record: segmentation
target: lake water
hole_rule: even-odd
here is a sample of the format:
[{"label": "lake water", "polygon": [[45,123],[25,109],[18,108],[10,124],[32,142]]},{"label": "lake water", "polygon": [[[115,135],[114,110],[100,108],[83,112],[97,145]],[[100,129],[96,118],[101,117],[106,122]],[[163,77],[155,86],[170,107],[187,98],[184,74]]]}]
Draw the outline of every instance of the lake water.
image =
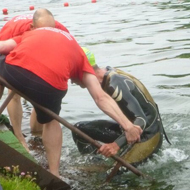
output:
[{"label": "lake water", "polygon": [[[6,20],[16,15],[31,13],[29,6],[34,5],[35,9],[43,7],[49,9],[54,15],[56,20],[64,24],[75,37],[81,46],[85,46],[94,52],[98,65],[104,67],[108,65],[119,68],[133,75],[144,83],[159,107],[164,126],[172,145],[170,145],[164,140],[162,149],[152,159],[138,167],[139,170],[151,176],[155,179],[154,183],[140,178],[130,172],[115,177],[109,185],[101,186],[106,177],[105,161],[102,157],[96,157],[88,156],[84,158],[78,152],[73,142],[70,131],[63,126],[64,139],[61,162],[61,174],[72,187],[72,189],[80,190],[94,190],[98,189],[115,190],[189,190],[190,184],[189,180],[190,174],[190,162],[189,158],[190,152],[190,0],[140,0],[136,1],[126,0],[100,0],[92,4],[90,0],[68,0],[69,6],[67,7],[62,6],[65,1],[55,0],[21,0],[17,1],[7,0],[1,0],[0,5],[0,10],[7,7],[9,14],[7,15],[0,14],[0,28],[5,24]],[[81,120],[104,119],[108,118],[98,109],[86,90],[74,85],[69,84],[69,92],[63,100],[61,116],[69,122],[73,124]],[[34,137],[30,135],[29,125],[29,118],[31,107],[29,103],[24,106],[23,131],[27,134],[29,139]],[[34,150],[34,154],[41,163],[46,162],[43,153]],[[107,158],[106,163],[111,162]],[[3,99],[7,96],[5,92]]]}]

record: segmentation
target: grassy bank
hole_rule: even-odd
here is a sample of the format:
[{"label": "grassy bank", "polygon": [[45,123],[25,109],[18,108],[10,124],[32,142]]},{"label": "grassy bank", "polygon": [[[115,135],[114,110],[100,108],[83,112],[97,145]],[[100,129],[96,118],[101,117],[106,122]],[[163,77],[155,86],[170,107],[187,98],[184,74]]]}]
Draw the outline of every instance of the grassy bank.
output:
[{"label": "grassy bank", "polygon": [[19,170],[19,166],[12,166],[12,168],[8,167],[1,168],[0,171],[0,183],[3,189],[4,190],[40,190],[40,188],[35,182],[36,178],[28,173],[20,172]]}]

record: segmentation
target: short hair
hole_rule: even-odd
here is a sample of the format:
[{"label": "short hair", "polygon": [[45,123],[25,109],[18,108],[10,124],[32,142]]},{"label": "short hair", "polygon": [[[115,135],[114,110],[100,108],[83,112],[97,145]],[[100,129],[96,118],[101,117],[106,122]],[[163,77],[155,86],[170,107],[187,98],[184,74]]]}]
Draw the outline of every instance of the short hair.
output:
[{"label": "short hair", "polygon": [[46,9],[39,9],[37,10],[36,10],[33,16],[33,24],[35,28],[42,27],[55,27],[55,22],[53,14],[48,10]]}]

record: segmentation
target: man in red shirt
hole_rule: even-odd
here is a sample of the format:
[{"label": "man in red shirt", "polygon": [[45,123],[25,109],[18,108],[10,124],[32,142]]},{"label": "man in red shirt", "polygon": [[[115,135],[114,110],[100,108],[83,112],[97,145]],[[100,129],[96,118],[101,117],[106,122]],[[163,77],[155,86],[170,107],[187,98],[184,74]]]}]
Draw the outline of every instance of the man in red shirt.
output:
[{"label": "man in red shirt", "polygon": [[[9,39],[16,36],[21,35],[25,32],[31,30],[31,28],[36,27],[38,26],[34,26],[33,19],[33,14],[29,14],[27,15],[19,15],[14,17],[10,20],[1,28],[0,33],[0,41]],[[55,21],[55,28],[56,28],[60,29],[69,33],[68,29],[60,23],[57,21]],[[37,12],[45,10],[48,11],[46,9],[40,9],[36,10],[39,11]]]},{"label": "man in red shirt", "polygon": [[[48,22],[51,21],[51,17],[53,17],[52,13],[48,11],[50,10],[44,9],[38,9],[35,13],[35,15],[38,14],[38,20],[33,20],[33,14],[25,15],[21,15],[13,17],[11,20],[6,23],[0,31],[0,41],[5,40],[21,35],[25,32],[30,30],[36,28],[43,26],[51,26],[60,29],[64,31],[69,32],[67,28],[57,21],[52,21],[53,23]],[[7,107],[7,110],[9,114],[10,120],[14,130],[14,134],[27,150],[29,151],[29,150],[24,137],[21,130],[22,118],[22,112],[23,114],[22,107],[20,97],[20,96],[16,94],[10,102]],[[31,127],[31,131],[35,131],[38,127],[38,123],[35,118],[36,114],[35,115],[35,111],[32,111],[30,123]],[[44,19],[45,16],[48,19]],[[10,89],[9,92],[10,94]]]},{"label": "man in red shirt", "polygon": [[[96,77],[92,67],[91,67],[85,54],[74,38],[68,33],[58,29],[50,27],[43,27],[25,33],[22,35],[9,40],[0,42],[0,53],[7,54],[6,60],[2,55],[0,58],[0,75],[19,91],[37,103],[49,109],[58,115],[61,108],[61,102],[67,91],[68,86],[67,83],[69,79],[88,89],[90,94],[99,108],[105,113],[121,125],[124,131],[128,143],[132,143],[140,141],[140,136],[143,130],[138,126],[133,124],[127,119],[113,99],[103,91]],[[59,177],[59,167],[62,143],[62,131],[59,123],[51,117],[34,106],[34,108],[37,114],[37,119],[39,123],[43,124],[43,131],[42,138],[48,160],[50,172]],[[113,147],[108,144],[103,144],[99,150],[100,153],[108,157],[117,153],[115,152]]]}]

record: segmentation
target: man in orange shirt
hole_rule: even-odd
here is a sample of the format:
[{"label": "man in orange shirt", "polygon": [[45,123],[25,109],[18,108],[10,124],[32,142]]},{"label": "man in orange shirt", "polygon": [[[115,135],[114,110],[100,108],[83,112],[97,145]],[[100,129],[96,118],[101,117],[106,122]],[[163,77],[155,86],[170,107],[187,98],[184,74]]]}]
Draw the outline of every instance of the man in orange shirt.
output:
[{"label": "man in orange shirt", "polygon": [[[51,12],[49,10],[45,9],[38,9],[35,13],[35,15],[40,15],[36,18],[38,18],[38,20],[33,20],[33,14],[25,15],[21,15],[13,17],[11,20],[6,23],[0,31],[0,40],[7,40],[16,36],[22,35],[24,32],[32,30],[32,29],[41,27],[50,26],[60,29],[66,32],[69,32],[67,28],[57,21],[52,20],[54,21],[51,23],[49,22],[53,16]],[[24,137],[21,130],[22,120],[22,112],[23,114],[22,107],[20,97],[19,95],[15,94],[13,98],[10,102],[7,107],[7,110],[9,114],[10,120],[14,130],[14,134],[27,150],[29,151],[29,150]],[[40,126],[36,120],[36,118],[35,120],[36,115],[35,111],[32,111],[30,123],[31,129],[31,131],[36,131],[39,127],[37,126]],[[10,94],[10,89],[9,92]]]},{"label": "man in orange shirt", "polygon": [[[25,33],[21,36],[15,37],[12,39],[0,42],[0,53],[7,54],[6,60],[4,56],[0,56],[0,75],[15,88],[32,100],[40,105],[45,107],[57,114],[59,114],[61,107],[61,102],[67,91],[68,86],[67,83],[69,79],[71,79],[82,87],[86,87],[97,105],[101,110],[121,125],[128,143],[139,142],[142,130],[139,126],[132,124],[119,108],[113,99],[103,91],[96,77],[93,69],[89,63],[85,54],[74,38],[67,32],[51,27],[41,27]],[[43,131],[42,138],[46,153],[49,165],[49,169],[52,174],[59,176],[59,167],[62,144],[62,131],[59,123],[51,117],[34,106],[37,115],[37,119],[39,123],[43,124]],[[113,147],[108,144],[105,144],[100,147],[99,152],[108,157],[117,153]],[[53,17],[48,19],[49,23],[53,23]]]},{"label": "man in orange shirt", "polygon": [[[14,17],[10,20],[1,28],[0,33],[0,41],[9,39],[16,36],[22,35],[24,32],[29,31],[33,28],[37,28],[39,26],[35,26],[38,24],[36,22],[34,25],[33,20],[33,14],[29,14],[27,15],[19,15]],[[63,25],[57,21],[55,19],[55,28],[56,28],[60,29],[69,33],[68,29]],[[45,9],[38,9],[37,12],[46,13],[44,12],[49,12],[49,15],[53,16],[52,13]],[[43,25],[45,26],[45,22]]]}]

